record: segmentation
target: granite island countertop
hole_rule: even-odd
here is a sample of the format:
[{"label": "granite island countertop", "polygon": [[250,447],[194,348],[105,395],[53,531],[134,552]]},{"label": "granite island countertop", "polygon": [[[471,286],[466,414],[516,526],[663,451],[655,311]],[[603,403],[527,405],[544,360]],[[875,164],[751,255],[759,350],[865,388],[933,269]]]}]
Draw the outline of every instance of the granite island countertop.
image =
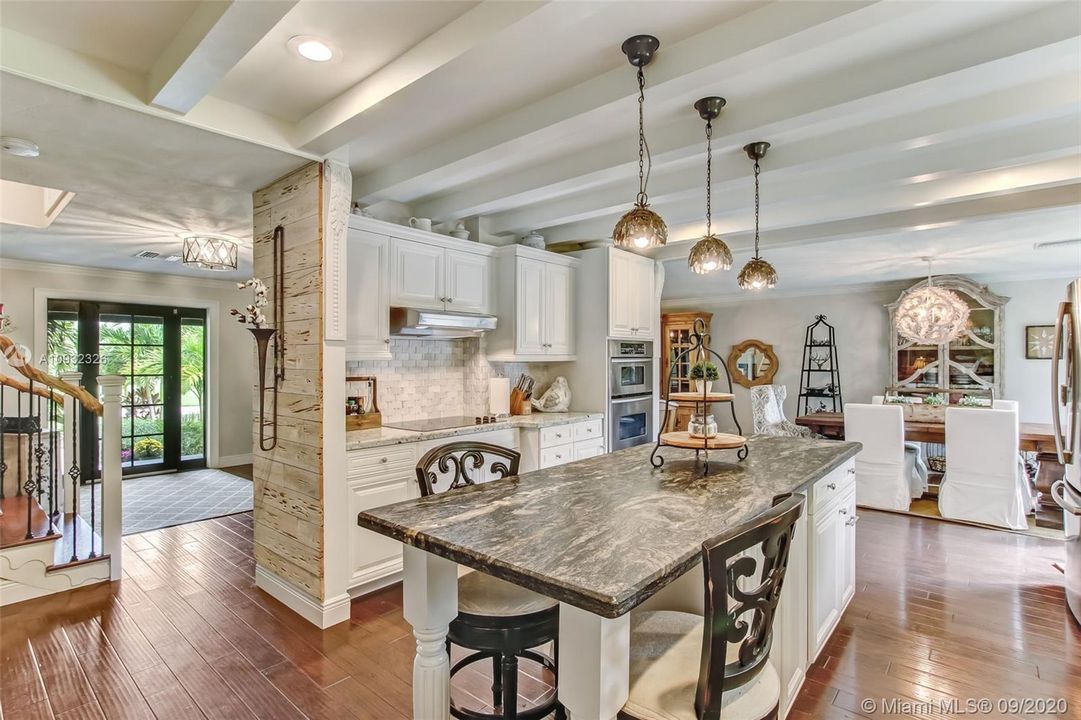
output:
[{"label": "granite island countertop", "polygon": [[402,502],[361,512],[357,521],[360,526],[605,617],[618,618],[699,562],[702,542],[768,509],[775,495],[803,490],[858,453],[860,443],[805,438],[755,437],[749,440],[749,457],[739,464],[733,451],[710,452],[711,474],[704,478],[691,450],[662,448],[666,463],[656,470],[649,463],[650,444],[434,496]]},{"label": "granite island countertop", "polygon": [[574,423],[587,420],[604,418],[604,414],[599,412],[536,413],[528,415],[514,416],[492,423],[472,425],[463,427],[423,432],[404,430],[388,427],[348,431],[346,435],[346,451],[355,450],[458,436],[511,428],[539,428]]}]

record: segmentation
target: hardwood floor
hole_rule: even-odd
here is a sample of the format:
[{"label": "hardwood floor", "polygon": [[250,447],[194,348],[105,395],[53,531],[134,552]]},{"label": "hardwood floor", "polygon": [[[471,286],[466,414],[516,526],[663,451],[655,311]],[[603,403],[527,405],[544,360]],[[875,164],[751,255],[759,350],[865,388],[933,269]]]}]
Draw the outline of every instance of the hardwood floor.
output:
[{"label": "hardwood floor", "polygon": [[[125,537],[125,580],[13,606],[0,612],[0,704],[4,720],[16,718],[356,718],[366,720],[396,720],[409,716],[413,640],[402,617],[400,586],[353,603],[351,622],[320,632],[254,587],[250,514],[242,514]],[[839,627],[812,668],[791,718],[871,718],[860,706],[864,698],[924,700],[955,698],[1065,697],[1071,705],[1066,717],[1081,716],[1081,631],[1066,614],[1060,575],[1051,565],[1062,560],[1062,545],[1049,540],[862,510],[858,533],[857,593]],[[485,701],[488,681],[477,671],[458,687]],[[542,676],[522,688],[530,700],[549,690]],[[903,715],[940,718],[950,715],[936,711]]]}]

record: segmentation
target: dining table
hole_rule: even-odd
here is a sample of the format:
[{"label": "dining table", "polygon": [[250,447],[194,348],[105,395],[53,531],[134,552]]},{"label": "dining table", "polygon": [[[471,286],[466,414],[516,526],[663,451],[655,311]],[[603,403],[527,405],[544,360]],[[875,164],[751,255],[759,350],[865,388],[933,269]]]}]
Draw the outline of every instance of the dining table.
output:
[{"label": "dining table", "polygon": [[[1051,485],[1064,476],[1065,468],[1059,461],[1056,448],[1053,426],[1048,423],[1021,422],[1018,450],[1022,452],[1034,452],[1039,465],[1035,483],[1040,506],[1050,508],[1050,514],[1037,513],[1037,525],[1047,527],[1062,528],[1057,506],[1049,496]],[[844,416],[842,412],[830,412],[825,411],[799,416],[794,420],[797,425],[803,426],[824,437],[836,439],[844,439]],[[946,427],[944,422],[909,421],[904,422],[905,439],[909,441],[938,444],[945,444]]]}]

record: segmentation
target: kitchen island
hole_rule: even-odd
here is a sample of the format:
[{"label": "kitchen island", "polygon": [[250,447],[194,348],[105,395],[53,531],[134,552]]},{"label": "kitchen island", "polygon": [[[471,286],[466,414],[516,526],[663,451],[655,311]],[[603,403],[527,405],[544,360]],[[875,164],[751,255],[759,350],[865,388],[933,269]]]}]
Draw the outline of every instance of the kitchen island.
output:
[{"label": "kitchen island", "polygon": [[[559,696],[573,719],[612,720],[627,698],[629,611],[646,602],[700,608],[704,590],[699,569],[701,543],[767,509],[775,495],[799,491],[808,493],[807,511],[792,554],[804,554],[803,568],[793,568],[794,601],[787,603],[793,629],[780,631],[799,668],[793,675],[781,669],[783,683],[799,676],[836,622],[850,593],[839,585],[854,548],[841,537],[854,515],[854,487],[849,469],[860,444],[823,440],[765,437],[750,439],[750,457],[738,464],[732,452],[711,453],[711,475],[704,477],[692,451],[669,451],[664,467],[653,470],[648,459],[653,446],[641,446],[449,493],[359,512],[358,525],[404,543],[404,612],[418,640],[414,671],[414,718],[432,720],[447,717],[449,665],[444,646],[448,623],[457,615],[457,564],[462,564],[560,600]],[[821,547],[815,547],[820,516],[824,527]],[[815,522],[813,537],[807,538],[807,521]]]}]

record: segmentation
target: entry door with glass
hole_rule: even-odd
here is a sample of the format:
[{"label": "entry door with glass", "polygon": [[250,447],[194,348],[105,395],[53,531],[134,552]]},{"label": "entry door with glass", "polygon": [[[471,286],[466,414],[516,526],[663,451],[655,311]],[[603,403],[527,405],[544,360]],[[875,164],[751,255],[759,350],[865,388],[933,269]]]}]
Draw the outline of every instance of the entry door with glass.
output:
[{"label": "entry door with glass", "polygon": [[[98,392],[98,375],[122,375],[125,379],[122,394],[121,463],[126,474],[205,467],[205,310],[76,301],[49,301],[49,362],[58,370],[80,370],[84,385],[93,392]],[[84,412],[81,426],[91,432],[80,432],[80,453],[83,467],[100,468],[101,446],[100,420]]]}]

